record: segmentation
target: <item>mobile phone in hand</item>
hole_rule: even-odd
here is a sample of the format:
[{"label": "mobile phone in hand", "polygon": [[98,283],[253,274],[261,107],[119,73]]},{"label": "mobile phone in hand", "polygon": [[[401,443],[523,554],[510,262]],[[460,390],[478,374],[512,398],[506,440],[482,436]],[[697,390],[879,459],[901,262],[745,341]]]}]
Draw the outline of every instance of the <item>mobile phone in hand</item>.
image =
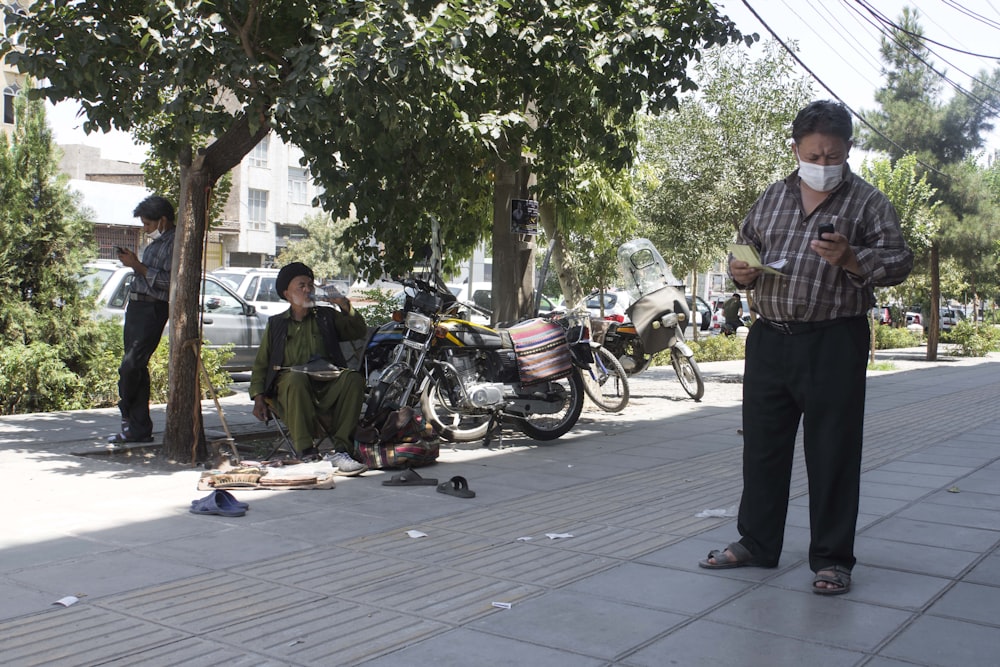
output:
[{"label": "mobile phone in hand", "polygon": [[115,246],[115,249],[118,254],[123,254],[127,252],[126,249],[120,246]]},{"label": "mobile phone in hand", "polygon": [[819,225],[818,232],[818,238],[823,241],[823,234],[830,233],[835,233],[835,226],[831,223],[823,223]]}]

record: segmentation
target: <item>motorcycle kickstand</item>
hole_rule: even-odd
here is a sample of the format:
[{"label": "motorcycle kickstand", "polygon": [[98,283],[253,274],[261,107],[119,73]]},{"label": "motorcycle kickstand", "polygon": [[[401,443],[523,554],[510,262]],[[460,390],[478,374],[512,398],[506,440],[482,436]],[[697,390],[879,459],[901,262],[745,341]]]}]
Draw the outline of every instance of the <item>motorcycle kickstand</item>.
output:
[{"label": "motorcycle kickstand", "polygon": [[492,411],[486,434],[484,438],[484,447],[489,448],[491,443],[492,438],[495,431],[497,434],[497,444],[498,448],[502,448],[503,444],[503,438],[502,419],[501,419],[498,411]]}]

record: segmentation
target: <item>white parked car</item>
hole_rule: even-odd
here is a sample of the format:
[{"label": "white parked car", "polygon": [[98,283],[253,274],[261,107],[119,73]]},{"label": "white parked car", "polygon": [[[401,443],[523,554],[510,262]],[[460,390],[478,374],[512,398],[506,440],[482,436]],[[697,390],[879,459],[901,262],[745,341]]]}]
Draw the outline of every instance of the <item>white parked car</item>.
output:
[{"label": "white parked car", "polygon": [[289,308],[289,304],[277,294],[275,284],[279,269],[233,267],[214,269],[211,274],[223,280],[244,300],[255,307],[259,313],[269,316],[283,312]]},{"label": "white parked car", "polygon": [[[267,320],[267,316],[257,312],[254,306],[245,302],[221,279],[209,273],[203,277],[201,295],[203,307],[203,335],[207,347],[217,347],[232,344],[234,356],[224,365],[227,371],[249,370],[252,366]],[[115,261],[100,261],[86,264],[87,273],[81,277],[81,283],[96,291],[99,306],[98,317],[117,318],[123,322],[133,277],[133,270]]]}]

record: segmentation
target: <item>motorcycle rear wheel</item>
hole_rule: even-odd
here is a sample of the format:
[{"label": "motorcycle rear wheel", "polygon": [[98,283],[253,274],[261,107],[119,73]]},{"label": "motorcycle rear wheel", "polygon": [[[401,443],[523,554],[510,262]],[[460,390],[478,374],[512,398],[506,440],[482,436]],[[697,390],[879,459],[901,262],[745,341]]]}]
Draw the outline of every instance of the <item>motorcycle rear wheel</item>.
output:
[{"label": "motorcycle rear wheel", "polygon": [[572,372],[568,377],[539,385],[536,391],[543,392],[553,396],[562,395],[562,405],[559,411],[554,413],[543,413],[522,417],[512,418],[513,424],[526,435],[534,440],[545,441],[557,439],[572,429],[580,417],[584,400],[584,383],[578,372]]},{"label": "motorcycle rear wheel", "polygon": [[589,367],[578,371],[582,378],[585,392],[597,407],[605,411],[614,413],[622,411],[628,405],[629,395],[629,386],[625,370],[614,355],[603,346],[593,348],[594,360]]},{"label": "motorcycle rear wheel", "polygon": [[695,401],[700,401],[704,394],[704,381],[699,367],[693,357],[684,356],[678,349],[674,348],[671,351],[671,359],[672,365],[683,388]]}]

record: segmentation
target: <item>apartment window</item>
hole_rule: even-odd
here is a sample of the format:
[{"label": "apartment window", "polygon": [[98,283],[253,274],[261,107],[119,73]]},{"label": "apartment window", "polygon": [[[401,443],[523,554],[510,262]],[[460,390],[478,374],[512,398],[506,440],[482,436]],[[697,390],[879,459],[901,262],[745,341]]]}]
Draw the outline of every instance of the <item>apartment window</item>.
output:
[{"label": "apartment window", "polygon": [[11,85],[4,89],[3,94],[3,114],[2,121],[6,124],[15,124],[15,117],[14,110],[15,106],[14,102],[19,90],[17,86]]},{"label": "apartment window", "polygon": [[267,217],[268,191],[253,189],[249,189],[248,194],[248,220],[250,229],[257,230],[266,230]]},{"label": "apartment window", "polygon": [[268,167],[269,135],[268,135],[253,148],[249,157],[249,165],[252,167],[259,167],[264,168]]},{"label": "apartment window", "polygon": [[294,168],[290,167],[288,171],[288,199],[290,204],[307,204],[307,170],[303,168]]}]

